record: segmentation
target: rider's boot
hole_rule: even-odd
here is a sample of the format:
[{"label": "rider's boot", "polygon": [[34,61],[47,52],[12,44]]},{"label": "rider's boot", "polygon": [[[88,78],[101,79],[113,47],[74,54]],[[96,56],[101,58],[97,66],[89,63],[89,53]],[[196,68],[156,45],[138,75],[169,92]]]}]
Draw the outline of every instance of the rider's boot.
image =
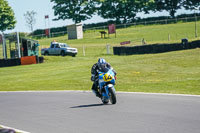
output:
[{"label": "rider's boot", "polygon": [[99,92],[94,90],[93,89],[93,93],[98,97],[101,98],[101,96]]}]

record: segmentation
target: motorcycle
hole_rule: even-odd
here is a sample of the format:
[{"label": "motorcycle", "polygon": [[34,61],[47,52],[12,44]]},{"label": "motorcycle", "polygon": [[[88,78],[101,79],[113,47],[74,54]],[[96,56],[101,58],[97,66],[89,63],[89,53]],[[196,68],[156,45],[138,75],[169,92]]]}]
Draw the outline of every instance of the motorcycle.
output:
[{"label": "motorcycle", "polygon": [[114,87],[116,79],[116,77],[113,71],[111,70],[113,69],[107,69],[109,68],[105,69],[104,68],[103,72],[98,72],[99,76],[98,74],[99,84],[99,90],[101,97],[101,99],[104,104],[108,104],[109,100],[112,104],[116,104],[117,100],[116,99],[116,91]]}]

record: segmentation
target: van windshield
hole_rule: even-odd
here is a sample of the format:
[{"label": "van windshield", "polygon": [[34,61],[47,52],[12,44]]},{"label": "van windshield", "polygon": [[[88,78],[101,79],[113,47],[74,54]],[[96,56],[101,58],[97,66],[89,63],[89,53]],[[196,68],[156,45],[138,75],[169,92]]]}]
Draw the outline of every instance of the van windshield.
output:
[{"label": "van windshield", "polygon": [[66,44],[60,44],[61,49],[62,48],[67,47],[70,47]]}]

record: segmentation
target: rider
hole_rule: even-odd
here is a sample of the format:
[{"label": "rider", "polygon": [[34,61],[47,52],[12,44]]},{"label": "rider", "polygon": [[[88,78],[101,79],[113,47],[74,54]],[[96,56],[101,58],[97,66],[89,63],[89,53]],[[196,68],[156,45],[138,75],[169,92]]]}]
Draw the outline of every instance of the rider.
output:
[{"label": "rider", "polygon": [[112,70],[116,76],[116,74],[117,74],[115,70],[113,69],[109,63],[107,63],[105,59],[101,58],[99,58],[97,63],[96,63],[92,66],[91,73],[92,77],[91,75],[91,81],[93,81],[92,90],[95,94],[97,97],[101,97],[101,96],[98,90],[98,73],[99,71],[103,71],[104,68],[112,69]]}]

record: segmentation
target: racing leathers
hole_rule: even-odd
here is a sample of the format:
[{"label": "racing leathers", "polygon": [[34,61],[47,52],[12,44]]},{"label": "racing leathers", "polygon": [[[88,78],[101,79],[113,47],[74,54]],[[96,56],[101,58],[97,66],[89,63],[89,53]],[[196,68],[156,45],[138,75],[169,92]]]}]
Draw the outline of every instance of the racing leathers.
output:
[{"label": "racing leathers", "polygon": [[[93,83],[92,88],[91,88],[94,93],[95,93],[97,97],[101,97],[101,96],[98,89],[99,89],[98,82],[98,72],[102,71],[101,70],[98,65],[98,63],[96,63],[92,66],[91,71],[91,81],[93,81]],[[115,75],[117,74],[115,70],[114,70],[109,63],[105,63],[105,67],[109,69],[113,69],[111,70],[113,71]]]}]

